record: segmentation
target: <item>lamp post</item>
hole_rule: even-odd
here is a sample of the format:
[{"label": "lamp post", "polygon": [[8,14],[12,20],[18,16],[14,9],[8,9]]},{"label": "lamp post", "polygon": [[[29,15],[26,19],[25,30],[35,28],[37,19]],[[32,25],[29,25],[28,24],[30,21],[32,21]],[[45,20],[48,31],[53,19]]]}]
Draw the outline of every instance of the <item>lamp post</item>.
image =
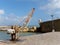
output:
[{"label": "lamp post", "polygon": [[52,32],[54,32],[55,31],[54,26],[54,20],[53,19],[54,15],[51,15],[52,19]]}]

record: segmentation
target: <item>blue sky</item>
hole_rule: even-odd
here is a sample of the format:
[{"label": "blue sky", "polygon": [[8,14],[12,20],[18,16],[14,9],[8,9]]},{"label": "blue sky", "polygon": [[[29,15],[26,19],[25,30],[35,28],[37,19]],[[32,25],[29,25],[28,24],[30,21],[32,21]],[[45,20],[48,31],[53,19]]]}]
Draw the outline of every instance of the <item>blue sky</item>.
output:
[{"label": "blue sky", "polygon": [[46,21],[51,20],[51,16],[49,16],[53,14],[54,15],[54,19],[60,18],[60,0],[0,0],[0,25],[13,25],[17,23],[18,24],[20,24],[20,21],[25,17],[31,12],[32,8],[35,8],[35,11],[31,20],[29,24],[30,25],[38,25],[38,20],[41,19],[42,21]]}]

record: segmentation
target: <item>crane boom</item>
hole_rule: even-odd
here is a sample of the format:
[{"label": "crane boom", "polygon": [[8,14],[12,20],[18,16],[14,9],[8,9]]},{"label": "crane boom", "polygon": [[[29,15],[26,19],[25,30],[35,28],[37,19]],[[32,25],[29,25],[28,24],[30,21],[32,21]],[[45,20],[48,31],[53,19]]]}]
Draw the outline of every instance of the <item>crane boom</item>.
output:
[{"label": "crane boom", "polygon": [[27,26],[31,19],[35,10],[35,8],[33,8],[31,12],[27,17],[24,23],[23,22],[23,27]]}]

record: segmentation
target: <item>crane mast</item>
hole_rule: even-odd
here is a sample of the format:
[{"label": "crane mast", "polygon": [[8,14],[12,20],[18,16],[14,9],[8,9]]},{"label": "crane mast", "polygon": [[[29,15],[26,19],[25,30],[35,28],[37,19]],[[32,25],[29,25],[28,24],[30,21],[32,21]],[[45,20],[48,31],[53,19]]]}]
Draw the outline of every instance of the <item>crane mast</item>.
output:
[{"label": "crane mast", "polygon": [[[7,30],[8,33],[11,34],[11,40],[15,40],[18,39],[19,36],[18,34],[20,31],[19,27],[18,27],[16,25],[15,26],[12,26],[12,29],[9,29]],[[35,8],[32,9],[31,13],[27,17],[25,20],[21,28],[21,31],[23,31],[24,29],[28,24],[29,23],[32,17],[35,10]],[[15,34],[14,36],[13,34]],[[13,32],[11,33],[11,32]],[[14,33],[12,34],[12,33]],[[13,29],[14,29],[14,30]]]}]

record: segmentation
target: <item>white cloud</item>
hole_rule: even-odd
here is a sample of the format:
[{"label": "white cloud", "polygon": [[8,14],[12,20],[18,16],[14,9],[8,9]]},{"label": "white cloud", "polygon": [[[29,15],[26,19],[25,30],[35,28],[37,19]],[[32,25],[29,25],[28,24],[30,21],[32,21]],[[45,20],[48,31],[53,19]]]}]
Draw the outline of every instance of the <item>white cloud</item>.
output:
[{"label": "white cloud", "polygon": [[51,5],[47,5],[50,7],[55,8],[53,9],[60,8],[60,0],[51,0],[51,3],[48,3]]},{"label": "white cloud", "polygon": [[[44,10],[49,14],[54,14],[58,12],[60,12],[60,0],[47,0],[49,1],[48,4],[44,5],[45,6],[40,6],[40,9]],[[59,9],[59,11],[56,10]]]},{"label": "white cloud", "polygon": [[60,8],[59,4],[60,6],[60,0],[48,0],[50,1],[47,5],[47,6],[56,8]]},{"label": "white cloud", "polygon": [[28,16],[24,16],[20,17],[16,15],[12,14],[11,14],[4,16],[5,15],[0,15],[0,25],[17,25],[21,23],[22,22],[23,24],[22,20],[23,20]]},{"label": "white cloud", "polygon": [[[16,24],[18,21],[18,17],[16,16],[11,15],[7,16],[9,15],[3,16],[5,15],[0,15],[0,25],[9,25]],[[13,17],[12,18],[12,16],[13,16]]]},{"label": "white cloud", "polygon": [[4,10],[0,10],[0,14],[4,14],[6,12]]}]

